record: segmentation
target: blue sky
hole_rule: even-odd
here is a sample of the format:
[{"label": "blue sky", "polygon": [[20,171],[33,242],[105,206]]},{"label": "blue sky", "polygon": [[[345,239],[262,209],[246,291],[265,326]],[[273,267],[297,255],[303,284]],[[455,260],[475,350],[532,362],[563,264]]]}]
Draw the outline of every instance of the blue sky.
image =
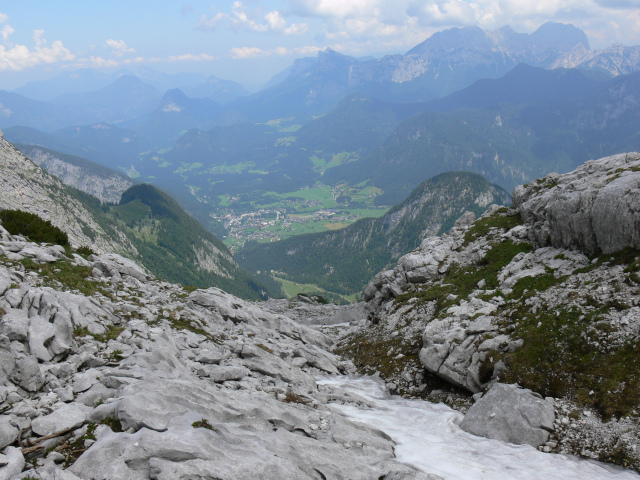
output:
[{"label": "blue sky", "polygon": [[295,58],[315,55],[319,49],[330,47],[345,54],[360,56],[402,53],[424,40],[436,31],[451,27],[477,25],[488,30],[508,25],[521,32],[531,32],[548,20],[571,23],[586,31],[593,48],[602,48],[617,42],[627,45],[640,45],[640,0],[276,0],[200,1],[136,0],[120,1],[63,0],[51,1],[22,0],[0,4],[0,88],[13,89],[31,80],[53,76],[61,72],[81,68],[120,69],[141,65],[170,73],[181,71],[199,72],[237,81],[255,88],[292,63]]}]

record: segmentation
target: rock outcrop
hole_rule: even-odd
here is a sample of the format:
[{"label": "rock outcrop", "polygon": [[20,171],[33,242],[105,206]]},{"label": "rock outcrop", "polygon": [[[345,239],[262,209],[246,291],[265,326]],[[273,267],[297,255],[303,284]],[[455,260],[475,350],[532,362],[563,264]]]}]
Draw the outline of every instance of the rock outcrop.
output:
[{"label": "rock outcrop", "polygon": [[579,250],[591,254],[599,252],[607,254],[619,251],[628,247],[640,250],[640,153],[627,153],[587,162],[573,172],[564,175],[550,174],[527,185],[516,187],[513,193],[513,204],[526,223],[530,224],[537,245]]},{"label": "rock outcrop", "polygon": [[[514,190],[514,208],[492,207],[474,223],[471,215],[464,215],[446,236],[426,238],[419,248],[400,258],[397,267],[380,273],[363,289],[369,321],[341,342],[338,350],[352,355],[357,366],[371,373],[379,370],[392,389],[410,395],[425,395],[434,381],[430,374],[471,393],[484,392],[497,382],[516,383],[571,406],[568,410],[597,409],[600,429],[590,428],[588,447],[578,447],[581,427],[589,422],[556,421],[552,436],[540,449],[575,453],[594,458],[615,458],[622,451],[640,465],[640,457],[634,453],[640,444],[638,436],[627,437],[621,444],[611,432],[625,431],[614,419],[640,412],[639,393],[632,385],[640,367],[634,360],[640,317],[640,154],[630,153],[588,162],[569,174],[553,174]],[[558,410],[559,418],[568,414]]]}]

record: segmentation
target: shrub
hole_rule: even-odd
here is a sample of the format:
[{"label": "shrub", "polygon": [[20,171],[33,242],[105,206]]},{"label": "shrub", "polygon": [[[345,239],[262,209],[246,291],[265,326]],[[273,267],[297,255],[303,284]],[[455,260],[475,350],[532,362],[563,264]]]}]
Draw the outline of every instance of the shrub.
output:
[{"label": "shrub", "polygon": [[44,220],[38,216],[28,212],[17,210],[0,210],[0,219],[4,228],[12,235],[23,235],[35,242],[58,244],[64,246],[68,246],[69,242],[67,234],[58,228],[52,225],[50,221]]}]

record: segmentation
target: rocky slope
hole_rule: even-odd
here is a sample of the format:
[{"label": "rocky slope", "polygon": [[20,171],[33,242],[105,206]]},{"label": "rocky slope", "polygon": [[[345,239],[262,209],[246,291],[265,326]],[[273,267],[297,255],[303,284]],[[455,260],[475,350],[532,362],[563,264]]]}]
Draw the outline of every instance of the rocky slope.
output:
[{"label": "rocky slope", "polygon": [[51,174],[59,178],[65,185],[69,185],[97,198],[102,202],[118,203],[123,192],[136,183],[126,176],[110,169],[81,158],[68,155],[38,146],[31,145],[17,146],[23,154]]},{"label": "rocky slope", "polygon": [[49,174],[28,159],[0,134],[0,208],[24,210],[37,215],[53,224],[67,233],[72,247],[89,246],[99,253],[117,252],[133,255],[139,254],[124,234],[116,229],[116,235],[109,235],[91,212],[90,213],[80,199],[74,197],[59,179]]},{"label": "rocky slope", "polygon": [[222,242],[186,213],[171,197],[150,185],[134,185],[121,194],[120,205],[112,206],[103,204],[96,198],[67,186],[28,159],[9,142],[0,138],[0,209],[17,209],[36,214],[66,232],[73,247],[87,246],[97,253],[118,253],[138,261],[153,274],[165,279],[189,285],[204,286],[216,285],[246,298],[260,298],[267,288],[257,283],[252,276],[240,268]]},{"label": "rocky slope", "polygon": [[492,207],[475,223],[473,214],[465,214],[448,235],[426,238],[418,249],[402,257],[394,269],[379,273],[364,291],[370,321],[343,341],[337,350],[353,356],[355,364],[365,371],[383,373],[392,388],[410,395],[424,395],[438,385],[442,397],[465,408],[470,404],[439,384],[437,378],[472,394],[477,399],[497,382],[516,383],[549,398],[556,410],[557,420],[549,427],[552,436],[539,448],[608,460],[638,468],[640,393],[638,343],[640,323],[640,153],[629,153],[592,161],[565,175],[552,174],[513,190],[514,208]]},{"label": "rocky slope", "polygon": [[[333,341],[321,333],[216,289],[188,291],[182,287],[150,279],[135,263],[116,255],[66,257],[61,247],[32,244],[0,228],[0,450],[0,479],[145,479],[210,478],[243,479],[263,478],[306,479],[335,478],[438,479],[394,460],[394,444],[387,435],[374,428],[353,422],[329,406],[333,403],[357,404],[365,401],[338,387],[316,383],[316,376],[353,372],[354,366],[327,351]],[[79,278],[82,291],[69,286]]]}]

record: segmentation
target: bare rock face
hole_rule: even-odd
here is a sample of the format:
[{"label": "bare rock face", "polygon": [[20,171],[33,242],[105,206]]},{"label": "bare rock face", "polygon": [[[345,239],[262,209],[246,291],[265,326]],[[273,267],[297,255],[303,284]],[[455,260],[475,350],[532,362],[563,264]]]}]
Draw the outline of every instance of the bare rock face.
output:
[{"label": "bare rock face", "polygon": [[555,416],[554,408],[552,404],[530,390],[521,388],[515,385],[497,383],[471,407],[460,424],[461,429],[472,434],[515,444],[527,444],[538,447],[547,441],[554,426]]},{"label": "bare rock face", "polygon": [[513,194],[513,203],[526,223],[532,223],[536,243],[541,246],[551,245],[560,248],[576,249],[589,253],[603,252],[607,254],[629,247],[640,249],[640,153],[627,153],[587,162],[572,172],[563,175],[553,174],[524,186],[515,187]]}]

